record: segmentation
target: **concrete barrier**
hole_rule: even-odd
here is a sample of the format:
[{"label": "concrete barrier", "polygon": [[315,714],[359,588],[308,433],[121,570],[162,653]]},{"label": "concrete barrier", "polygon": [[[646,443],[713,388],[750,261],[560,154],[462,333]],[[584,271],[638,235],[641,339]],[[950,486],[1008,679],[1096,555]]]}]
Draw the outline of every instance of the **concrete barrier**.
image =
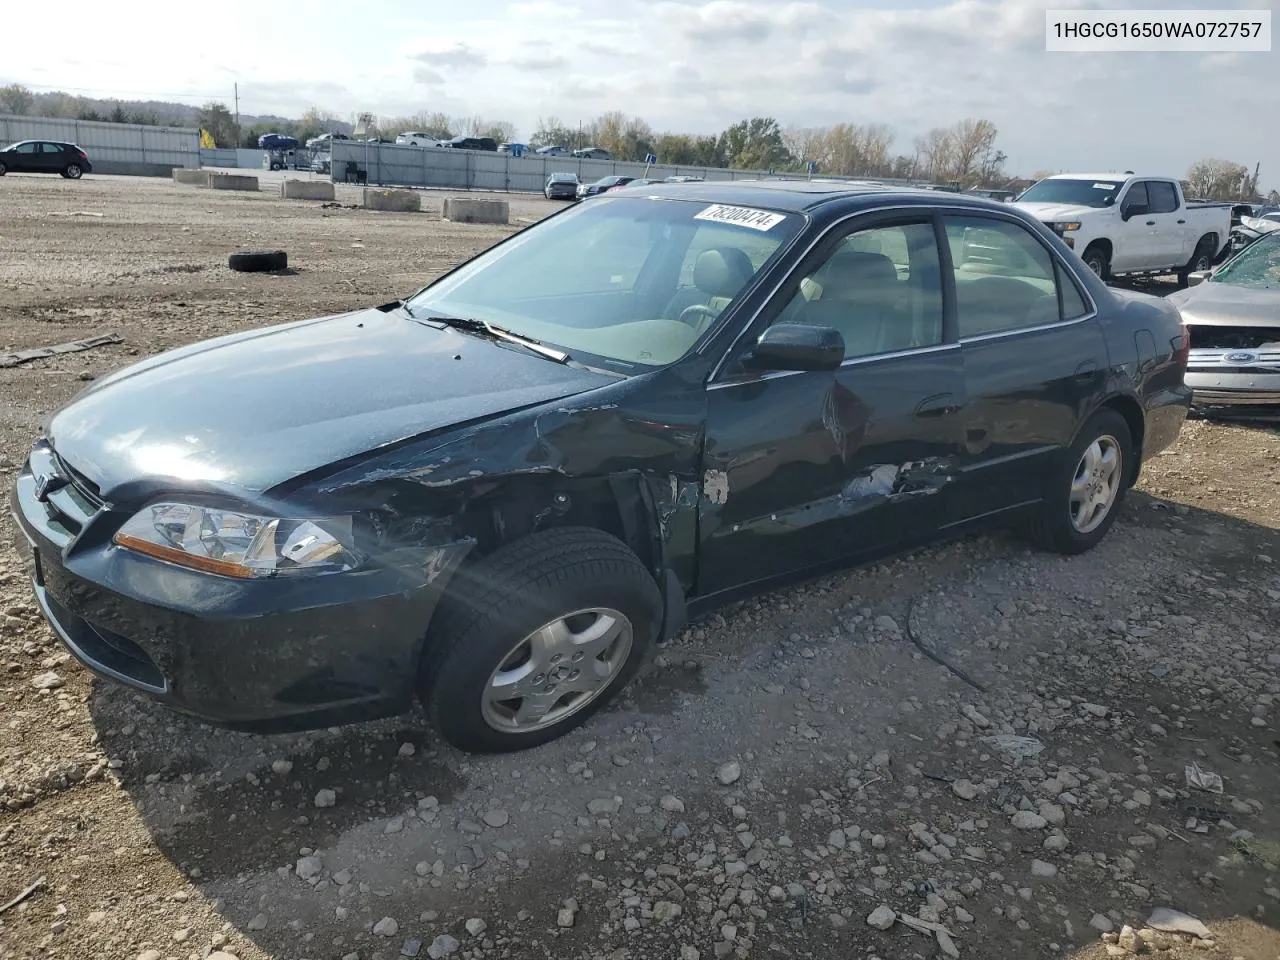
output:
[{"label": "concrete barrier", "polygon": [[175,183],[205,187],[209,186],[209,180],[212,175],[209,171],[201,169],[174,169],[171,174]]},{"label": "concrete barrier", "polygon": [[409,190],[400,190],[373,188],[365,188],[363,192],[363,205],[364,209],[401,212],[419,211],[421,207],[421,200],[418,192]]},{"label": "concrete barrier", "polygon": [[281,182],[281,197],[287,199],[319,200],[332,201],[335,197],[334,185],[331,181],[287,179]]},{"label": "concrete barrier", "polygon": [[443,219],[454,222],[489,224],[509,224],[509,206],[507,201],[483,199],[449,197],[444,199],[443,210]]},{"label": "concrete barrier", "polygon": [[178,169],[175,164],[148,163],[128,161],[102,161],[94,160],[93,165],[93,174],[151,177],[169,177],[174,170]]},{"label": "concrete barrier", "polygon": [[251,191],[255,192],[259,190],[259,179],[255,176],[232,174],[210,173],[208,187],[215,190]]}]

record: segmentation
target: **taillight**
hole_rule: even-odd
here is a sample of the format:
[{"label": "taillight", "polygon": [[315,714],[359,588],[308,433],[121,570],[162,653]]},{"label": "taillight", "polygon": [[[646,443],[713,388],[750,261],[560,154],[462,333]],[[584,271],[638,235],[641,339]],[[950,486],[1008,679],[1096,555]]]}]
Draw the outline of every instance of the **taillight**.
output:
[{"label": "taillight", "polygon": [[1188,366],[1191,340],[1189,327],[1183,322],[1180,335],[1172,338],[1171,345],[1174,351],[1175,358],[1180,367],[1184,369]]}]

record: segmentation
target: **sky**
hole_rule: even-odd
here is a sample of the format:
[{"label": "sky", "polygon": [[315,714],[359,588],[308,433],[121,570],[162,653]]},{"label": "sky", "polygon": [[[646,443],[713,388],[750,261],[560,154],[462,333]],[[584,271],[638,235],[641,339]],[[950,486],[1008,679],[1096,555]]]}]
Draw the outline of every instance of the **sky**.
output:
[{"label": "sky", "polygon": [[[1262,165],[1262,184],[1280,185],[1280,52],[1239,54],[1163,53],[1050,53],[1045,51],[1045,8],[1154,9],[1213,7],[1212,2],[1066,0],[592,0],[371,0],[285,4],[220,0],[216,4],[64,0],[55,30],[41,5],[14,3],[6,12],[0,81],[103,97],[171,99],[196,104],[215,97],[230,103],[237,82],[242,113],[296,116],[312,105],[348,119],[361,110],[389,117],[434,111],[513,122],[523,140],[548,116],[574,125],[612,109],[643,117],[658,131],[714,133],[747,116],[773,116],[785,127],[813,127],[845,122],[888,124],[897,134],[893,152],[910,153],[915,136],[968,117],[992,120],[1010,172],[1027,175],[1039,170],[1124,170],[1180,176],[1194,160],[1212,157]],[[1225,8],[1267,8],[1265,0],[1217,0]]]}]

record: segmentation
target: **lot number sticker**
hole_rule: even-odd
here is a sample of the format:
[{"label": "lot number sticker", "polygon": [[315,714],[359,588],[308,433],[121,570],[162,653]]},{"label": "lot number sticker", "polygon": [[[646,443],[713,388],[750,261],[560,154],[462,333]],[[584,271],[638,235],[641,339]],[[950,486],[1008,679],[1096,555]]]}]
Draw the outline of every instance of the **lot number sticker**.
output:
[{"label": "lot number sticker", "polygon": [[785,219],[785,215],[761,210],[720,204],[713,204],[695,215],[694,219],[703,220],[742,226],[761,231],[767,231],[780,222]]}]

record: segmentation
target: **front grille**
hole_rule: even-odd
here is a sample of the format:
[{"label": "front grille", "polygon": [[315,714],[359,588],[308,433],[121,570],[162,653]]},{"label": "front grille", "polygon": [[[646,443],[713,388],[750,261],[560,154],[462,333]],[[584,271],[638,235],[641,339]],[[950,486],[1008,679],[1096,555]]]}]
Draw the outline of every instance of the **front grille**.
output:
[{"label": "front grille", "polygon": [[1266,348],[1268,352],[1280,353],[1280,327],[1197,325],[1190,325],[1191,349],[1239,350],[1260,350]]},{"label": "front grille", "polygon": [[96,487],[81,474],[64,464],[47,443],[42,441],[34,446],[28,462],[37,502],[44,512],[43,523],[46,533],[60,546],[65,546],[78,538],[85,528],[103,508],[103,502]]}]

